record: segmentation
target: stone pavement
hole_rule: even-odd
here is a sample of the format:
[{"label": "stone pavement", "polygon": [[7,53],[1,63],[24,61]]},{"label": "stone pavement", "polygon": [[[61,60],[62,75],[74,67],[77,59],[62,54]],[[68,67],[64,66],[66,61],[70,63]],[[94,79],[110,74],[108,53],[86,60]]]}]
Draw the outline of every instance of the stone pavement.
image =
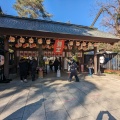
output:
[{"label": "stone pavement", "polygon": [[57,78],[53,78],[37,79],[37,80],[33,82],[30,80],[26,83],[21,83],[18,78],[14,80],[9,83],[5,84],[0,84],[0,120],[120,120],[120,76],[115,75],[97,76],[93,76],[93,77],[81,75],[78,77],[82,80],[79,82],[68,82],[65,77]]}]

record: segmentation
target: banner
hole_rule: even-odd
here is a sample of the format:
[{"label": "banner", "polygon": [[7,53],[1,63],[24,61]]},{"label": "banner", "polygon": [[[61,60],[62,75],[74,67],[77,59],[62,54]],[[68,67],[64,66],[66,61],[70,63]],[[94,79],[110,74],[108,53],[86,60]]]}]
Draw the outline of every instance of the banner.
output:
[{"label": "banner", "polygon": [[54,54],[62,54],[63,53],[64,45],[64,40],[55,40],[54,49]]}]

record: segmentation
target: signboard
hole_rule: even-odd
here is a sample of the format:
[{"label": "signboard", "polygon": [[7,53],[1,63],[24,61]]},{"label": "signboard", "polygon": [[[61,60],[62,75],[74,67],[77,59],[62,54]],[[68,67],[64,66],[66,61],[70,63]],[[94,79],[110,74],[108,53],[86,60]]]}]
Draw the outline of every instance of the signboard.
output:
[{"label": "signboard", "polygon": [[55,40],[54,49],[54,54],[62,54],[63,52],[64,44],[64,40]]}]

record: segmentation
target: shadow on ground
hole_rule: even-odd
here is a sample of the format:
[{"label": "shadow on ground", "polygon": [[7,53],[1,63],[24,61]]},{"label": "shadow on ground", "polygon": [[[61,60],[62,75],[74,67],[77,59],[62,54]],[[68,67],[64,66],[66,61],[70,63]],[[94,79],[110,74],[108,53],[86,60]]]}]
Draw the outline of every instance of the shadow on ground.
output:
[{"label": "shadow on ground", "polygon": [[96,120],[116,120],[118,119],[114,118],[114,116],[113,116],[107,111],[100,111],[100,113],[98,115]]},{"label": "shadow on ground", "polygon": [[[93,92],[99,90],[96,86],[96,85],[89,81],[85,81],[86,77],[84,74],[84,76],[80,75],[81,81],[79,82],[69,82],[66,80],[67,76],[64,77],[60,79],[52,78],[48,80],[42,80],[42,81],[39,79],[34,82],[29,81],[28,83],[24,83],[22,84],[17,82],[16,84],[10,86],[11,90],[12,88],[12,87],[16,89],[5,94],[2,94],[1,97],[5,97],[11,95],[17,94],[23,92],[25,91],[23,90],[27,90],[25,94],[26,98],[25,104],[23,107],[17,108],[16,107],[16,111],[5,117],[4,120],[12,119],[21,120],[57,120],[66,120],[77,119],[86,117],[90,115],[88,110],[83,107],[89,104],[95,103],[91,96],[90,98],[89,95]],[[9,102],[10,109],[14,109],[14,105],[16,104],[14,103],[19,104],[19,102],[17,103],[18,100],[21,101],[25,98],[21,96],[22,97],[19,96],[11,102]],[[117,120],[111,115],[111,117],[108,111],[106,112],[100,112],[96,120],[103,120],[101,119],[103,115],[104,114],[108,114],[109,118],[113,118],[115,119],[108,119],[111,120]],[[5,110],[4,111],[3,109],[2,114],[4,114]],[[9,88],[4,89],[8,91]],[[91,119],[95,120],[95,118]]]}]

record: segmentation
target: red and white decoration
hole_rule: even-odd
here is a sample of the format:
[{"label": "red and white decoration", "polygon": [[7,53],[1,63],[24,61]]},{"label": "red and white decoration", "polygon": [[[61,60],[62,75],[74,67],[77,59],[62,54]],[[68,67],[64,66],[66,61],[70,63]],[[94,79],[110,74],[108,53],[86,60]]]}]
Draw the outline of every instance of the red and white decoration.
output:
[{"label": "red and white decoration", "polygon": [[62,54],[63,52],[64,44],[64,40],[55,40],[54,49],[54,53],[57,54]]},{"label": "red and white decoration", "polygon": [[9,42],[15,42],[15,37],[10,36],[9,38]]},{"label": "red and white decoration", "polygon": [[34,39],[33,38],[29,38],[29,42],[30,44],[34,43]]}]

